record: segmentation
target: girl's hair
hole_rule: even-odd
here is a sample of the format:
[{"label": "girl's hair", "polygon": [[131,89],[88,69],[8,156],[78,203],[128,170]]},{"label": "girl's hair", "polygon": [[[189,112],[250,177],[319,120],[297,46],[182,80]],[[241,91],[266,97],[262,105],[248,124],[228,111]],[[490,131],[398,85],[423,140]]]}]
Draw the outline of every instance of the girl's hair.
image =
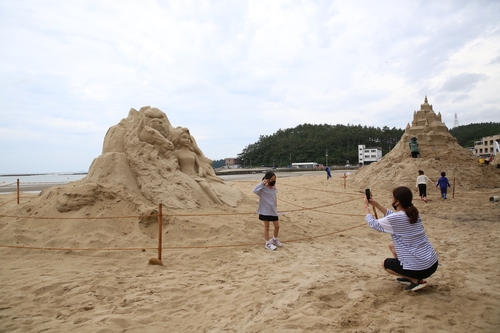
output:
[{"label": "girl's hair", "polygon": [[446,176],[446,173],[445,172],[441,172],[441,176],[444,177]]},{"label": "girl's hair", "polygon": [[275,173],[271,171],[268,171],[262,179],[262,180],[267,179],[271,179],[274,175],[275,177]]},{"label": "girl's hair", "polygon": [[419,214],[418,210],[412,203],[412,196],[413,198],[412,192],[408,187],[403,186],[393,189],[393,197],[398,200],[400,204],[404,210],[409,219],[411,225],[417,221]]},{"label": "girl's hair", "polygon": [[419,175],[423,175],[424,173],[424,171],[422,170],[420,170],[418,171]]},{"label": "girl's hair", "polygon": [[189,146],[189,150],[193,151],[192,142],[191,136],[189,130],[186,128],[182,128],[178,129],[175,129],[178,131],[174,132],[173,137],[172,143],[174,144],[175,149],[178,149],[179,147],[179,141],[181,137],[184,134],[186,134],[190,137],[191,143]]}]

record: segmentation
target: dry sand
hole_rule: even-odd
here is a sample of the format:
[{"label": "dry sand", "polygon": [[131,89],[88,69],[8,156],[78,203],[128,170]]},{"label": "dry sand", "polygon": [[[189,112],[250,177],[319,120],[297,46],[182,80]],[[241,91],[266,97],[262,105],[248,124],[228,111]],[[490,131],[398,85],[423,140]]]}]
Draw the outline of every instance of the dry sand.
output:
[{"label": "dry sand", "polygon": [[[148,259],[157,256],[157,225],[153,219],[148,221],[131,217],[113,218],[128,215],[127,202],[118,196],[93,204],[84,214],[76,212],[61,213],[51,207],[41,207],[36,195],[23,195],[19,206],[15,204],[15,194],[0,195],[0,214],[12,217],[0,217],[1,270],[0,303],[0,332],[372,332],[498,332],[500,325],[500,206],[488,201],[491,196],[500,194],[500,187],[457,189],[454,199],[441,200],[437,188],[429,187],[429,204],[416,199],[414,203],[421,212],[428,236],[438,253],[441,265],[428,282],[428,287],[416,292],[407,291],[380,268],[380,261],[389,256],[390,235],[376,232],[365,225],[362,188],[348,177],[346,189],[339,175],[328,181],[324,173],[308,176],[278,178],[278,208],[282,212],[280,238],[284,246],[275,252],[264,249],[262,226],[255,213],[258,198],[251,192],[257,181],[236,181],[227,184],[242,191],[247,196],[237,207],[219,206],[185,211],[167,210],[163,235],[163,266],[148,265]],[[374,182],[371,186],[374,197],[383,204],[390,205],[388,186]],[[11,248],[4,245],[46,248],[108,249],[104,250],[48,250]],[[413,186],[416,175],[410,175],[406,185]],[[44,219],[18,218],[14,216],[38,216]],[[139,250],[112,250],[119,248],[135,248]]]}]

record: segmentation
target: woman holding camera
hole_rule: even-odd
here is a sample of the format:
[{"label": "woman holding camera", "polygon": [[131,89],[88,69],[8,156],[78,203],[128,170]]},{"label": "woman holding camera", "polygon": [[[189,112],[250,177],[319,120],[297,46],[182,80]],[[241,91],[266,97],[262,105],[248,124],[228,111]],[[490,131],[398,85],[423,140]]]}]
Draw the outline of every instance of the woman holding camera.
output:
[{"label": "woman holding camera", "polygon": [[[438,262],[437,254],[427,238],[418,210],[412,203],[412,193],[410,189],[406,187],[396,187],[392,193],[392,203],[393,211],[384,207],[372,198],[368,200],[365,196],[366,223],[373,229],[377,231],[389,233],[392,237],[392,241],[389,247],[394,257],[385,259],[382,263],[382,267],[389,273],[398,276],[397,281],[408,286],[404,289],[415,291],[423,288],[427,285],[424,279],[429,277],[437,270]],[[370,214],[369,203],[385,215],[380,219],[376,219]]]}]

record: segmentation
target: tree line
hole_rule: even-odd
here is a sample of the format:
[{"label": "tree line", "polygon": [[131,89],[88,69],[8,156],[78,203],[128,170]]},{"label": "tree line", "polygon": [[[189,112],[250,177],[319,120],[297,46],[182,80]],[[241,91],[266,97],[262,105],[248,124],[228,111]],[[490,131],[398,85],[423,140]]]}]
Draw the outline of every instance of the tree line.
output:
[{"label": "tree line", "polygon": [[459,126],[449,130],[450,134],[454,136],[458,141],[461,146],[466,148],[474,146],[474,142],[480,140],[484,137],[496,135],[500,134],[500,123],[489,122],[487,123],[475,123],[467,125]]},{"label": "tree line", "polygon": [[[250,167],[285,167],[295,162],[314,162],[325,165],[344,165],[348,160],[352,164],[357,164],[358,158],[358,145],[363,144],[368,148],[375,147],[380,147],[384,156],[400,141],[405,129],[382,127],[371,127],[359,125],[331,125],[327,124],[317,125],[307,123],[288,129],[280,129],[272,135],[262,135],[257,142],[248,145],[236,156],[242,166]],[[500,134],[500,123],[478,123],[455,127],[449,131],[458,141],[462,147],[470,147],[483,137]],[[225,166],[224,160],[213,161],[213,168]]]}]

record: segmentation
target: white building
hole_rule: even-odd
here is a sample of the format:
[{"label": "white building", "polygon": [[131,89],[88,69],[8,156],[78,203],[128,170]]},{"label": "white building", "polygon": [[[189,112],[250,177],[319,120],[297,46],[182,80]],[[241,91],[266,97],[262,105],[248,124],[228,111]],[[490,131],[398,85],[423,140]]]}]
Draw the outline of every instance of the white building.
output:
[{"label": "white building", "polygon": [[[474,145],[474,151],[475,155],[480,156],[495,156],[497,152],[495,148],[500,142],[500,134],[499,134],[491,136],[485,137],[483,137],[480,141],[476,141]],[[497,143],[497,145],[494,144]]]},{"label": "white building", "polygon": [[364,145],[358,145],[358,164],[360,165],[371,164],[369,163],[380,161],[382,157],[382,148],[378,147],[367,147]]}]

